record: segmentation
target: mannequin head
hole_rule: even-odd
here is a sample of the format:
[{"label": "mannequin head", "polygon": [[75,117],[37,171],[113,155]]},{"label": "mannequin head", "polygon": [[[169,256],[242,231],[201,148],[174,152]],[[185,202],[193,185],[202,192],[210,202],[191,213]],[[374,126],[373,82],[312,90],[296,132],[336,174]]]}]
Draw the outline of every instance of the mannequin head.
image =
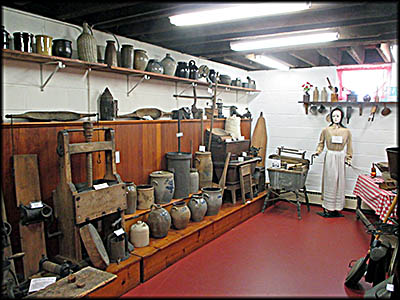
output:
[{"label": "mannequin head", "polygon": [[329,125],[337,124],[338,126],[345,127],[342,123],[343,117],[344,117],[344,113],[340,107],[337,107],[333,109],[330,114],[331,122],[331,124]]}]

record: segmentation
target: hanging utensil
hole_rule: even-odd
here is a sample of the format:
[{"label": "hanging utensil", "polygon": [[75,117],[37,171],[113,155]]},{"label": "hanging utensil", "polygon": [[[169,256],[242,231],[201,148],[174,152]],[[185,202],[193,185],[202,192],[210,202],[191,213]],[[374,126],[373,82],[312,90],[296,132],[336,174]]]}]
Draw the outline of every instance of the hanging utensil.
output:
[{"label": "hanging utensil", "polygon": [[369,119],[367,120],[372,122],[374,119],[375,114],[377,109],[377,105],[374,105],[371,110],[370,114],[368,118]]},{"label": "hanging utensil", "polygon": [[386,106],[386,103],[384,103],[384,108],[381,113],[383,115],[381,116],[386,116],[390,114],[391,113],[391,109]]},{"label": "hanging utensil", "polygon": [[352,111],[352,107],[351,106],[347,106],[346,112],[346,116],[347,124],[349,124],[349,119],[350,121]]}]

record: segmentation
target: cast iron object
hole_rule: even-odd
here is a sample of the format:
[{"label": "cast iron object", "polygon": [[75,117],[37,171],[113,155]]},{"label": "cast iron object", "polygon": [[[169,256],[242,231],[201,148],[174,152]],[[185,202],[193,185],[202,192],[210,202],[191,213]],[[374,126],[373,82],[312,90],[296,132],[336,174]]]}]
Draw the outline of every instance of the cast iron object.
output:
[{"label": "cast iron object", "polygon": [[65,262],[61,264],[62,265],[50,261],[45,255],[41,255],[43,256],[39,262],[39,271],[46,271],[52,273],[58,274],[62,278],[72,273],[71,266],[68,262]]},{"label": "cast iron object", "polygon": [[390,148],[386,148],[387,155],[388,157],[389,169],[390,177],[396,180],[398,179],[398,151],[399,147],[388,147]]},{"label": "cast iron object", "polygon": [[114,100],[112,95],[108,88],[106,88],[104,92],[102,94],[100,98],[100,120],[115,120],[115,119],[117,115],[118,108],[117,107],[117,100]]},{"label": "cast iron object", "polygon": [[220,82],[221,84],[230,85],[231,81],[231,77],[228,75],[221,74],[220,77]]},{"label": "cast iron object", "polygon": [[32,208],[28,206],[22,204],[19,206],[21,211],[21,224],[23,225],[27,225],[41,222],[42,221],[51,217],[53,211],[51,207],[44,203],[42,203],[43,205],[42,207],[34,208]]},{"label": "cast iron object", "polygon": [[72,41],[64,39],[55,39],[54,41],[53,39],[52,53],[55,57],[56,56],[67,58],[71,58],[72,54]]},{"label": "cast iron object", "polygon": [[189,78],[189,67],[187,63],[185,62],[178,62],[177,65],[176,72],[175,70],[175,75],[176,77],[185,78]]},{"label": "cast iron object", "polygon": [[350,288],[354,288],[365,274],[367,270],[367,261],[369,257],[368,253],[367,256],[359,259],[353,264],[355,265],[351,265],[353,261],[350,262],[349,266],[351,269],[347,276],[345,280],[345,285]]},{"label": "cast iron object", "polygon": [[33,40],[34,36],[32,33],[26,32],[15,32],[14,34],[13,32],[14,42],[14,49],[20,51],[32,53],[33,51]]},{"label": "cast iron object", "polygon": [[190,60],[189,63],[189,79],[197,80],[199,78],[199,74],[198,67],[196,65],[194,60]]}]

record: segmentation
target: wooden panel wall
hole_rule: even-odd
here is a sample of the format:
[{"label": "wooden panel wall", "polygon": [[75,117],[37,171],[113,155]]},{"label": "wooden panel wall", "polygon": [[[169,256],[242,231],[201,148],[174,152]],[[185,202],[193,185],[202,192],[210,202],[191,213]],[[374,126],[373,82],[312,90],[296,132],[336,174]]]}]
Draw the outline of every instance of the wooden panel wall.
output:
[{"label": "wooden panel wall", "polygon": [[[56,189],[59,179],[58,156],[56,152],[57,142],[57,133],[64,129],[81,129],[83,122],[55,122],[37,123],[32,122],[28,123],[1,124],[2,138],[1,164],[2,187],[8,220],[12,227],[11,240],[14,254],[20,251],[18,223],[19,219],[19,211],[16,205],[14,181],[12,175],[12,154],[37,154],[39,166],[40,186],[42,201],[54,208],[52,197],[52,191]],[[178,126],[176,120],[155,120],[153,121],[102,121],[95,123],[93,127],[109,127],[115,129],[115,138],[116,150],[120,152],[120,162],[117,166],[117,171],[123,181],[132,181],[136,184],[148,183],[150,172],[166,169],[165,153],[178,151],[178,140],[176,136]],[[193,153],[198,150],[201,140],[201,120],[182,120],[181,125],[181,131],[184,135],[181,139],[181,152],[190,152],[190,142],[192,141]],[[74,183],[86,181],[86,163],[85,154],[72,155],[72,174]],[[104,152],[100,156],[101,163],[96,163],[99,159],[98,153],[93,153],[93,159],[94,179],[102,178],[105,171],[104,163],[105,159]],[[49,258],[59,253],[57,239],[55,238],[47,241],[47,251]],[[241,120],[241,131],[246,139],[250,139],[251,129],[251,120]],[[70,133],[70,143],[84,142],[84,138],[82,133]],[[94,131],[93,141],[104,139],[103,131]],[[214,128],[224,128],[224,120],[219,119],[214,121]],[[204,129],[210,128],[210,120],[204,120]],[[50,228],[51,233],[58,228],[53,224]],[[17,268],[21,268],[21,264],[16,262]]]}]

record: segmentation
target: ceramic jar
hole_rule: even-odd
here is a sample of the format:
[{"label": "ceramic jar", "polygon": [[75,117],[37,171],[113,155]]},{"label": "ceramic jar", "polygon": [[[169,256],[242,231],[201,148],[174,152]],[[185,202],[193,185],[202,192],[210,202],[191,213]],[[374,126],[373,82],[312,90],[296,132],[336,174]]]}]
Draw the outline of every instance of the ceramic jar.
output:
[{"label": "ceramic jar", "polygon": [[78,57],[81,61],[82,60],[95,63],[97,62],[97,49],[96,40],[93,35],[93,33],[87,22],[83,22],[83,31],[79,36],[77,39],[77,43]]},{"label": "ceramic jar", "polygon": [[127,203],[127,208],[125,209],[125,213],[128,214],[132,214],[136,212],[137,204],[137,190],[136,185],[132,182],[126,182]]},{"label": "ceramic jar", "polygon": [[209,78],[211,82],[216,83],[217,80],[216,75],[217,75],[214,69],[210,69],[208,77]]},{"label": "ceramic jar", "polygon": [[123,67],[133,69],[134,63],[134,49],[133,45],[127,44],[123,44],[121,50],[121,67]]},{"label": "ceramic jar", "polygon": [[174,192],[175,188],[174,179],[174,173],[167,171],[155,171],[150,174],[150,185],[154,186],[155,196],[155,203],[162,204],[169,203],[173,197]]},{"label": "ceramic jar", "polygon": [[212,161],[211,152],[207,151],[204,152],[198,151],[196,153],[195,151],[194,163],[194,167],[198,170],[199,176],[199,188],[207,187],[211,186],[213,173],[213,165]]},{"label": "ceramic jar", "polygon": [[198,67],[196,65],[194,60],[190,60],[189,63],[189,79],[197,80],[198,78]]},{"label": "ceramic jar", "polygon": [[24,32],[15,32],[14,34],[13,32],[14,42],[14,50],[15,50],[32,53],[33,51],[33,39],[34,37],[32,33]]},{"label": "ceramic jar", "polygon": [[178,61],[177,66],[175,73],[175,76],[183,78],[189,78],[189,67],[187,63],[185,62],[179,62]]},{"label": "ceramic jar", "polygon": [[198,192],[199,190],[199,174],[196,168],[191,168],[190,171],[190,188],[189,192],[190,194],[194,194]]},{"label": "ceramic jar", "polygon": [[221,188],[211,187],[206,187],[201,189],[203,193],[203,196],[207,203],[207,209],[206,216],[208,216],[217,215],[222,205],[222,196],[221,192],[222,190]]},{"label": "ceramic jar", "polygon": [[170,214],[172,219],[172,223],[175,229],[179,230],[182,229],[186,228],[190,220],[191,214],[190,210],[187,206],[185,202],[185,201],[174,202],[170,212]]},{"label": "ceramic jar", "polygon": [[3,49],[10,49],[10,41],[11,37],[9,33],[5,28],[3,24],[2,26],[3,35],[2,48]]},{"label": "ceramic jar", "polygon": [[54,41],[53,39],[52,54],[52,55],[61,57],[70,58],[71,58],[72,54],[72,41],[64,39],[55,39]]},{"label": "ceramic jar", "polygon": [[327,102],[328,100],[328,93],[326,89],[326,87],[323,87],[322,91],[321,92],[321,101],[323,102]]},{"label": "ceramic jar", "polygon": [[176,62],[171,56],[168,52],[165,57],[160,62],[164,69],[164,74],[172,76],[174,75],[176,67]]},{"label": "ceramic jar", "polygon": [[190,199],[187,204],[187,205],[191,212],[191,220],[194,222],[200,222],[204,217],[207,211],[207,203],[201,194],[194,194]]},{"label": "ceramic jar", "polygon": [[51,56],[52,54],[52,42],[53,38],[49,36],[45,35],[37,35],[35,36],[36,44],[36,53],[43,55]]},{"label": "ceramic jar", "polygon": [[135,69],[144,71],[145,70],[149,59],[147,55],[145,50],[137,49],[135,50],[134,51],[134,67]]},{"label": "ceramic jar", "polygon": [[152,185],[148,185],[142,184],[144,185],[138,185],[137,188],[137,209],[149,209],[154,202],[154,188]]},{"label": "ceramic jar", "polygon": [[164,70],[163,66],[161,64],[158,60],[154,59],[150,59],[146,67],[145,71],[156,73],[163,74]]},{"label": "ceramic jar", "polygon": [[319,100],[319,91],[317,87],[316,86],[313,92],[313,100],[314,102],[318,102]]},{"label": "ceramic jar", "polygon": [[145,247],[149,245],[150,230],[148,225],[144,222],[139,220],[136,223],[131,226],[129,234],[130,238],[129,238],[131,243],[133,244],[135,248]]},{"label": "ceramic jar", "polygon": [[[115,45],[115,41],[111,40],[107,40],[106,43],[105,56],[104,61],[109,67],[113,66],[116,67],[118,66],[117,51]],[[97,52],[97,47],[96,50]]]},{"label": "ceramic jar", "polygon": [[150,235],[155,238],[162,238],[168,235],[168,230],[169,230],[171,226],[171,217],[168,211],[160,206],[159,204],[152,204],[150,213],[148,215],[147,222],[149,226],[150,231]]}]

